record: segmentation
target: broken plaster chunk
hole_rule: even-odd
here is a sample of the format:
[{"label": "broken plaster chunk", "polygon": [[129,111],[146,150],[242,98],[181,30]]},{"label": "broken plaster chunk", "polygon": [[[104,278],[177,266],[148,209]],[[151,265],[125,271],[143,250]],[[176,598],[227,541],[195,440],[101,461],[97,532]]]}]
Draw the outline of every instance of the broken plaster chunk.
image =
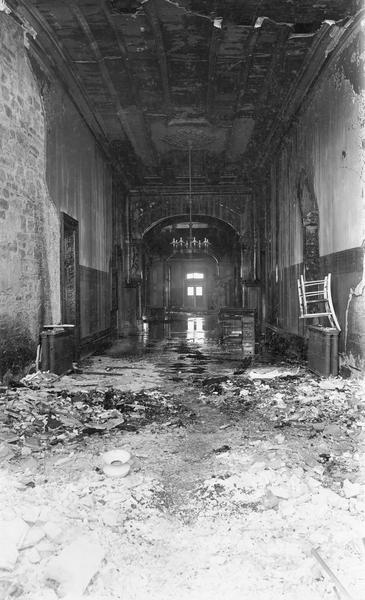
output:
[{"label": "broken plaster chunk", "polygon": [[279,503],[279,500],[277,496],[273,494],[271,490],[267,488],[265,495],[261,498],[261,503],[264,509],[268,510],[273,509],[277,507]]},{"label": "broken plaster chunk", "polygon": [[35,564],[40,563],[41,557],[37,549],[33,547],[28,550],[27,557],[30,563]]},{"label": "broken plaster chunk", "polygon": [[347,478],[343,483],[343,491],[346,498],[353,498],[360,495],[362,492],[362,488],[359,484],[350,482]]},{"label": "broken plaster chunk", "polygon": [[269,489],[273,495],[279,498],[287,500],[291,497],[290,490],[287,486],[282,485],[284,486],[272,486]]},{"label": "broken plaster chunk", "polygon": [[11,12],[10,8],[9,8],[5,2],[5,0],[0,0],[0,12],[5,12],[5,14],[10,14]]},{"label": "broken plaster chunk", "polygon": [[86,537],[80,537],[64,548],[58,556],[49,561],[46,571],[46,579],[54,581],[59,584],[59,593],[61,597],[73,597],[73,595],[82,595],[85,591],[88,585],[97,572],[104,557],[105,553],[102,547],[96,542]]},{"label": "broken plaster chunk", "polygon": [[28,532],[29,526],[20,518],[18,517],[8,521],[0,521],[0,569],[7,570],[14,570],[18,556],[18,549]]},{"label": "broken plaster chunk", "polygon": [[48,539],[55,541],[55,542],[61,538],[63,532],[60,526],[53,522],[46,522],[43,527],[44,532]]},{"label": "broken plaster chunk", "polygon": [[102,520],[104,524],[108,526],[113,527],[117,525],[119,520],[119,514],[116,510],[108,509],[110,510],[105,510],[102,515]]},{"label": "broken plaster chunk", "polygon": [[20,547],[20,549],[25,549],[33,547],[45,537],[45,533],[41,527],[33,526],[28,532],[25,538]]},{"label": "broken plaster chunk", "polygon": [[35,505],[30,505],[23,509],[21,515],[24,521],[31,524],[35,523],[38,519],[40,512],[40,507]]}]

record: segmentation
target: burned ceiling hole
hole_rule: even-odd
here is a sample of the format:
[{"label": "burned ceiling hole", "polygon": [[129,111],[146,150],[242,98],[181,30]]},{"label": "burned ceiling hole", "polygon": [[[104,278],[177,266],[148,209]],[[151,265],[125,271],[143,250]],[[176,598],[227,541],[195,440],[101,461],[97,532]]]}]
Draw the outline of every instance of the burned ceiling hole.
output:
[{"label": "burned ceiling hole", "polygon": [[293,33],[298,34],[312,34],[318,31],[321,27],[322,23],[318,21],[313,21],[315,22],[303,22],[295,23],[292,25],[293,31]]},{"label": "burned ceiling hole", "polygon": [[109,0],[108,3],[111,9],[112,13],[123,14],[134,14],[141,6],[141,2],[138,0]]}]

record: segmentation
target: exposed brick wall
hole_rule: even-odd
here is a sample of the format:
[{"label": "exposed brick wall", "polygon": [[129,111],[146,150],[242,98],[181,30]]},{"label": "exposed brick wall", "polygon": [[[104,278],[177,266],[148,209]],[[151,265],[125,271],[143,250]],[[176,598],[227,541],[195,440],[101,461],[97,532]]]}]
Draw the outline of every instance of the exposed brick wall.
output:
[{"label": "exposed brick wall", "polygon": [[59,318],[59,277],[58,273],[59,257],[59,229],[57,211],[50,200],[45,181],[45,127],[42,101],[24,44],[23,29],[9,16],[0,12],[0,210],[0,329],[2,333],[0,340],[0,360],[12,339],[24,340],[25,346],[31,340],[36,343],[40,327],[46,322]]}]

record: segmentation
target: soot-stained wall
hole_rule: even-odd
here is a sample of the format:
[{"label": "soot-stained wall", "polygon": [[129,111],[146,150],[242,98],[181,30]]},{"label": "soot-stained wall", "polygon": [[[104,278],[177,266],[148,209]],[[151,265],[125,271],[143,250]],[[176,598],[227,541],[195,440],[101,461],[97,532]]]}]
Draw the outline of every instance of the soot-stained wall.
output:
[{"label": "soot-stained wall", "polygon": [[6,14],[0,12],[0,246],[0,320],[1,370],[11,367],[13,362],[21,362],[32,355],[40,327],[46,322],[58,321],[60,317],[59,251],[59,232],[58,213],[47,188],[45,177],[46,162],[45,149],[45,125],[43,108],[37,82],[28,59],[23,29]]},{"label": "soot-stained wall", "polygon": [[296,278],[305,270],[308,280],[331,272],[333,280],[332,290],[335,308],[341,326],[340,349],[344,362],[362,370],[365,366],[365,278],[363,269],[365,230],[363,121],[364,117],[364,91],[361,78],[364,69],[363,34],[359,23],[333,57],[312,92],[309,100],[281,146],[281,150],[271,167],[271,178],[266,209],[266,231],[263,237],[266,241],[267,321],[292,333],[306,334],[303,323],[298,321],[298,305]]}]

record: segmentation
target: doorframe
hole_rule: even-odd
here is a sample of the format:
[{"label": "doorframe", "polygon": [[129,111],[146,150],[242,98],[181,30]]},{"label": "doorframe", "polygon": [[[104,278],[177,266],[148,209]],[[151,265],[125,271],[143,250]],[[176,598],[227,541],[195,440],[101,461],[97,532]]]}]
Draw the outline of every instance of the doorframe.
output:
[{"label": "doorframe", "polygon": [[75,238],[75,288],[76,286],[75,295],[76,299],[75,314],[74,342],[75,346],[75,358],[78,358],[80,342],[80,276],[79,253],[79,222],[66,213],[61,211],[60,259],[61,311],[62,324],[65,322],[66,305],[65,294],[64,259],[64,237],[66,229],[73,231]]},{"label": "doorframe", "polygon": [[[208,300],[206,295],[207,281],[207,276],[205,270],[201,270],[204,276],[203,278],[199,279],[194,279],[188,280],[187,277],[188,271],[186,271],[184,279],[184,286],[183,291],[184,295],[183,302],[183,307],[186,306],[186,308],[192,308],[194,310],[207,310],[208,306]],[[198,307],[196,301],[197,295],[196,297],[195,288],[198,287],[202,287],[202,296],[197,296],[203,299],[204,305],[203,307]],[[191,298],[195,299],[193,301],[194,307],[189,307],[187,304],[188,296],[187,292],[189,286],[194,288],[194,295],[189,297]],[[189,272],[194,272],[193,270]]]}]

